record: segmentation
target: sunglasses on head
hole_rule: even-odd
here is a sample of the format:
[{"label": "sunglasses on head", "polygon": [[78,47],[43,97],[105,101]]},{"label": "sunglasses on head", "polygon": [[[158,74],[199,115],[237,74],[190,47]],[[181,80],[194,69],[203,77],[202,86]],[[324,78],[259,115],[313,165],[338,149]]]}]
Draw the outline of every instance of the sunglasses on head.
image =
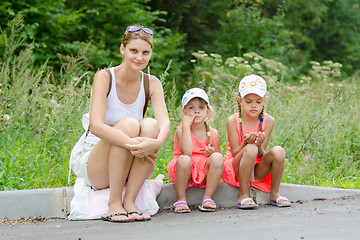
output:
[{"label": "sunglasses on head", "polygon": [[146,34],[153,35],[153,32],[150,28],[137,26],[135,25],[131,25],[129,26],[125,29],[129,32],[136,32],[141,30],[145,32]]}]

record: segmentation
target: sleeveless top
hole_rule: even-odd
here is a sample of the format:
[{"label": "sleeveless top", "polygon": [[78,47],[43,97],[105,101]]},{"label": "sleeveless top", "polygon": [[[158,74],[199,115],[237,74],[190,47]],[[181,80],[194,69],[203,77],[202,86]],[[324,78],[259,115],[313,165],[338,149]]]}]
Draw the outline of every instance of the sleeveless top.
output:
[{"label": "sleeveless top", "polygon": [[[258,133],[259,131],[260,120],[259,119],[257,123],[254,127],[254,128],[249,130],[247,129],[245,124],[242,124],[242,128],[243,132],[244,135],[253,132]],[[244,140],[242,135],[241,132],[239,121],[239,113],[235,113],[237,125],[236,128],[239,139],[239,146],[241,145]],[[228,136],[227,139],[227,153],[225,157],[225,160],[233,158],[229,141]],[[267,117],[267,113],[264,113],[263,116],[262,131],[264,131]]]},{"label": "sleeveless top", "polygon": [[[233,158],[229,141],[227,136],[227,151],[226,155],[224,159],[224,167],[222,177],[223,181],[235,187],[239,187],[239,183],[235,175],[234,169],[232,163]],[[271,188],[271,172],[269,175],[259,182],[254,182],[253,179],[250,179],[249,185],[258,189],[265,192],[269,192]],[[239,113],[235,113],[237,125],[236,129],[239,139],[239,147],[243,141],[243,135],[242,137],[239,121]],[[250,132],[254,132],[258,133],[259,129],[260,119],[253,129],[248,130],[244,124],[242,124],[242,129],[244,134],[249,134]],[[267,117],[268,115],[264,112],[262,127],[262,131],[264,131]],[[263,157],[256,157],[256,165]]]},{"label": "sleeveless top", "polygon": [[[206,184],[203,183],[206,176],[206,162],[209,157],[204,155],[204,152],[207,145],[207,140],[203,141],[199,141],[191,132],[191,139],[193,146],[193,150],[191,156],[190,156],[192,164],[191,176],[192,184],[186,186],[186,190],[190,187],[196,187],[205,188]],[[168,167],[168,172],[170,180],[175,184],[175,170],[177,159],[182,155],[179,144],[174,138],[174,158],[169,162]],[[212,147],[216,139],[218,135],[217,130],[211,127],[210,144]]]},{"label": "sleeveless top", "polygon": [[[106,110],[105,119],[104,123],[110,126],[113,126],[121,120],[125,118],[133,118],[140,122],[143,118],[143,108],[145,104],[145,92],[143,84],[144,79],[144,73],[142,72],[140,88],[137,99],[131,104],[126,104],[122,103],[118,97],[116,89],[116,80],[114,71],[114,67],[109,69],[111,73],[112,77],[111,84],[111,88],[106,101]],[[88,136],[86,137],[85,142],[92,144],[97,144],[101,139],[94,135],[90,131]]]},{"label": "sleeveless top", "polygon": [[[192,132],[191,133],[191,138],[193,146],[192,156],[198,154],[205,156],[204,153],[205,149],[207,145],[207,139],[204,141],[200,141],[194,136]],[[175,139],[175,135],[174,138],[174,158],[177,158],[182,155],[179,144]],[[216,129],[211,128],[210,135],[210,145],[213,146],[213,144],[218,134],[217,135],[217,131],[214,130]],[[181,123],[180,127],[182,125]]]}]

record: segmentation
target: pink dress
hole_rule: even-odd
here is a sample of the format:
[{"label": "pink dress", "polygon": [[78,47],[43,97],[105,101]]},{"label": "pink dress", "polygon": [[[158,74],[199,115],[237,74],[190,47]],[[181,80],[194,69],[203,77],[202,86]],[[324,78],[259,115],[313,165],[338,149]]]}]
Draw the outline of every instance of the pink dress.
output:
[{"label": "pink dress", "polygon": [[[239,187],[239,183],[237,179],[235,178],[235,174],[234,169],[232,163],[233,158],[229,142],[229,138],[227,141],[227,153],[224,159],[224,170],[222,175],[222,179],[227,183],[233,186],[238,187]],[[269,174],[263,181],[259,182],[255,182],[251,180],[249,185],[258,189],[265,192],[270,192],[271,184],[271,174]],[[246,124],[242,124],[243,132],[244,134],[248,134],[251,132],[259,133],[259,129],[260,119],[254,128],[255,129],[248,131],[245,125]],[[239,147],[243,141],[243,137],[241,134],[240,128],[240,124],[237,124],[237,129],[236,128],[239,138]],[[262,127],[263,131],[265,128],[267,115],[268,114],[264,113]],[[237,123],[239,122],[239,113],[235,113]],[[257,156],[255,165],[262,159],[258,157]]]},{"label": "pink dress", "polygon": [[[190,157],[192,161],[192,167],[191,172],[192,184],[187,186],[186,190],[190,187],[196,187],[205,188],[207,184],[203,184],[205,177],[206,172],[205,168],[206,162],[209,157],[204,155],[205,148],[207,145],[207,140],[201,142],[197,140],[195,136],[191,132],[191,136],[193,147],[193,151]],[[175,168],[178,157],[182,155],[178,142],[174,140],[174,158],[169,162],[168,167],[168,173],[171,181],[175,184]],[[216,129],[211,128],[210,145],[212,146],[218,134]]]}]

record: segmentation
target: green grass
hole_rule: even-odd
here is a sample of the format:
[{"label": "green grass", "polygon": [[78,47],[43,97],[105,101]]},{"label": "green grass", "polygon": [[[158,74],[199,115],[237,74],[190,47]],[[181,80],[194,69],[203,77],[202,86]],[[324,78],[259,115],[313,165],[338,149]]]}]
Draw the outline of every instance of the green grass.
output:
[{"label": "green grass", "polygon": [[[208,92],[211,104],[215,111],[211,125],[220,132],[222,153],[226,154],[226,118],[237,110],[236,98],[239,80],[246,74],[255,73],[263,76],[268,84],[268,101],[264,109],[275,118],[276,122],[268,148],[279,145],[286,149],[286,166],[282,182],[301,184],[350,188],[360,188],[360,117],[359,74],[349,78],[342,78],[338,64],[325,63],[321,64],[313,63],[316,67],[311,69],[307,75],[294,74],[282,64],[270,59],[265,59],[254,53],[249,53],[242,56],[224,60],[217,54],[208,55],[202,51],[194,54],[194,72],[190,74],[189,83],[186,88],[201,86]],[[73,185],[76,176],[71,174],[71,183],[67,184],[69,157],[72,148],[84,130],[81,124],[81,115],[88,111],[91,75],[86,70],[82,56],[67,58],[59,77],[55,80],[50,68],[45,62],[41,69],[32,68],[32,48],[21,49],[21,39],[19,39],[19,25],[15,25],[13,33],[8,36],[4,32],[2,37],[8,40],[6,55],[1,59],[0,82],[1,96],[0,113],[0,190],[25,189],[59,187]],[[173,156],[173,136],[176,128],[180,123],[182,115],[180,101],[183,92],[178,92],[175,79],[167,79],[167,69],[160,78],[164,85],[168,84],[167,89],[173,89],[166,93],[166,101],[172,125],[170,137],[158,153],[154,175],[165,174],[165,182],[169,182],[166,166]],[[146,115],[152,116],[150,107]],[[11,117],[7,121],[5,115]]]}]

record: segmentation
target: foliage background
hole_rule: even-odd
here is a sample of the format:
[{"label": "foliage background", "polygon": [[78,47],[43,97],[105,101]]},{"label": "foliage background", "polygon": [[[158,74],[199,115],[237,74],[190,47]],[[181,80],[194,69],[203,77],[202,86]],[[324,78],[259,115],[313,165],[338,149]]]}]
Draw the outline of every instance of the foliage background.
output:
[{"label": "foliage background", "polygon": [[[354,0],[324,0],[314,1],[290,0],[226,0],[220,1],[198,0],[171,1],[157,0],[69,1],[65,0],[20,0],[0,2],[1,31],[0,40],[0,118],[0,190],[67,186],[69,152],[83,131],[80,121],[81,116],[88,108],[92,78],[96,70],[121,63],[119,47],[126,25],[139,24],[155,29],[155,47],[150,66],[152,73],[161,79],[167,96],[166,100],[172,123],[172,136],[180,118],[179,101],[185,89],[199,85],[207,91],[216,110],[213,125],[221,133],[222,149],[225,154],[226,135],[225,118],[236,110],[234,102],[238,82],[245,74],[254,73],[262,75],[269,83],[269,101],[266,110],[276,118],[277,123],[269,146],[283,145],[287,152],[287,164],[283,181],[294,183],[348,187],[359,187],[359,110],[360,19],[359,2]],[[171,136],[162,149],[155,174],[166,173],[167,162],[172,158],[173,145]]]}]

